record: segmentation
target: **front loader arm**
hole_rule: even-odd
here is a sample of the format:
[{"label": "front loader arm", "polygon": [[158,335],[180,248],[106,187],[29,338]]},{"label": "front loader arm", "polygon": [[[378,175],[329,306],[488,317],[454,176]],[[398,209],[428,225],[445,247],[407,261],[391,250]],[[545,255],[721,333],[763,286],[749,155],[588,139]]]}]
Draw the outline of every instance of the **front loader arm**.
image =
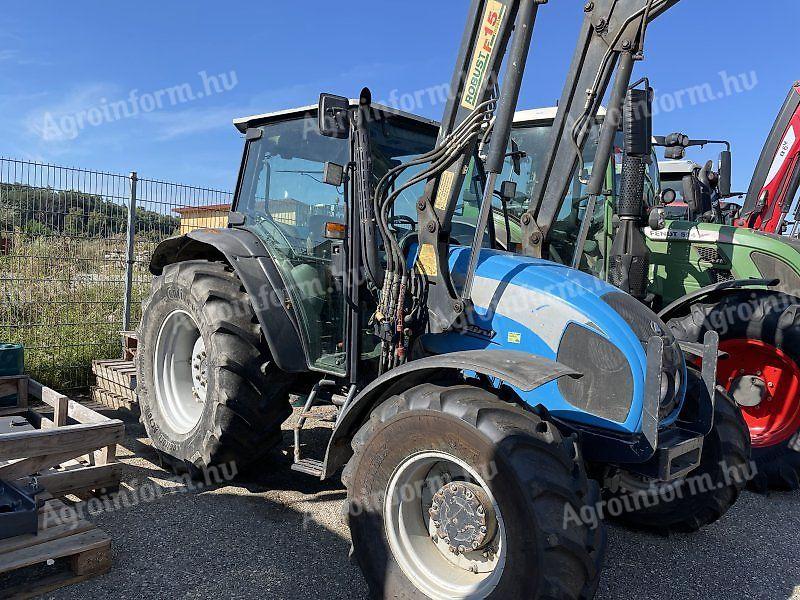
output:
[{"label": "front loader arm", "polygon": [[524,253],[531,256],[542,256],[549,232],[560,210],[592,127],[595,127],[599,109],[617,66],[619,70],[603,127],[587,195],[596,197],[602,193],[606,169],[613,150],[613,140],[621,121],[622,106],[631,78],[634,61],[642,57],[647,25],[676,4],[680,0],[598,0],[585,5],[586,14],[554,122],[551,145],[543,161],[527,212],[522,215],[522,243]]},{"label": "front loader arm", "polygon": [[[492,131],[492,148],[499,148],[504,155],[508,142],[515,107],[538,7],[548,0],[478,0],[473,3],[461,46],[451,86],[452,93],[446,107],[439,138],[440,145],[472,119],[477,119],[483,142]],[[458,152],[444,170],[428,180],[423,197],[417,202],[419,246],[416,269],[426,280],[427,294],[428,329],[436,334],[451,329],[468,308],[468,293],[459,293],[451,277],[449,265],[450,228],[470,160],[481,142],[478,136],[474,136]],[[512,39],[509,64],[499,99],[496,92],[500,69]],[[475,238],[480,242],[482,237],[480,226]]]}]

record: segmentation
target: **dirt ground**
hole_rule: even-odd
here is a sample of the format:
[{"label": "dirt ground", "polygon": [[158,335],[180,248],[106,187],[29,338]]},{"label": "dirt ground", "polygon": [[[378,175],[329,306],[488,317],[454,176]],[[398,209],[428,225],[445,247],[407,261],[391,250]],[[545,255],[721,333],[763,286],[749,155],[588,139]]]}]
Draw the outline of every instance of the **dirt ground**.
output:
[{"label": "dirt ground", "polygon": [[[287,460],[281,452],[229,483],[192,490],[161,469],[140,424],[128,419],[128,436],[119,454],[124,466],[124,492],[137,499],[130,491],[154,482],[167,491],[156,499],[93,515],[89,518],[113,538],[113,569],[106,575],[51,593],[46,597],[62,599],[118,598],[267,598],[304,600],[365,598],[368,591],[358,568],[348,561],[349,535],[339,518],[344,492],[339,483],[324,483],[289,470]],[[662,538],[611,527],[605,571],[599,587],[597,599],[715,598],[800,599],[800,563],[796,551],[800,521],[800,493],[763,496],[745,493],[736,506],[719,522],[697,534]],[[321,452],[325,423],[313,422],[310,453]],[[0,579],[0,598],[4,587],[13,582],[13,578]],[[288,426],[284,436],[284,451],[291,444]]]}]

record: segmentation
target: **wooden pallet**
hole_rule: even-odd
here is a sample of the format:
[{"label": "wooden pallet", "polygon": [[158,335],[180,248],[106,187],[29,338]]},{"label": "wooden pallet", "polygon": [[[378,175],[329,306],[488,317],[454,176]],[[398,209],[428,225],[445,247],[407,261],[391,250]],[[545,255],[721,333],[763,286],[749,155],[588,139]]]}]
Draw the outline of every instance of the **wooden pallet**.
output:
[{"label": "wooden pallet", "polygon": [[113,409],[122,408],[138,414],[138,399],[135,391],[136,385],[136,369],[132,361],[122,360],[98,360],[92,362],[92,370],[96,377],[96,384],[91,391],[93,400]]},{"label": "wooden pallet", "polygon": [[133,415],[139,417],[140,411],[138,401],[133,401],[129,398],[119,396],[109,391],[103,387],[93,386],[91,389],[91,397],[94,402],[106,408],[114,410],[121,410],[129,412]]},{"label": "wooden pallet", "polygon": [[[22,416],[33,426],[33,430],[0,434],[0,479],[21,480],[37,473],[39,484],[55,497],[70,493],[95,491],[101,493],[103,489],[113,489],[119,486],[120,478],[119,466],[116,460],[116,445],[124,439],[125,431],[122,421],[108,418],[25,376],[0,377],[0,394],[13,388],[18,394],[17,406],[0,410],[0,416]],[[30,398],[36,398],[52,409],[51,417],[29,405]]]},{"label": "wooden pallet", "polygon": [[132,361],[135,357],[138,346],[138,342],[137,333],[134,331],[123,331],[121,333],[123,341],[123,355],[124,360]]},{"label": "wooden pallet", "polygon": [[[76,512],[69,510],[59,499],[49,499],[39,511],[39,531],[37,535],[25,535],[0,541],[0,598],[31,598],[102,574],[108,571],[111,565],[111,538],[88,521],[79,517]],[[42,575],[38,571],[34,574],[29,574],[36,566],[50,561],[67,562],[64,566],[54,567],[55,572]],[[21,579],[17,575],[24,575],[24,582],[4,585],[3,578]]]}]

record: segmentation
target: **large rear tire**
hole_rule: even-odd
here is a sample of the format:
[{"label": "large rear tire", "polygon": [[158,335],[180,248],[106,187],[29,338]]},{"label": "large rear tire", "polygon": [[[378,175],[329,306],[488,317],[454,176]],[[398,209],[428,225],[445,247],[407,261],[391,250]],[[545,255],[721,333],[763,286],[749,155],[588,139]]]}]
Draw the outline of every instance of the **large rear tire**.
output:
[{"label": "large rear tire", "polygon": [[281,439],[280,427],[291,411],[288,396],[291,377],[277,369],[273,363],[248,297],[235,272],[225,262],[189,261],[167,266],[161,275],[154,279],[150,296],[144,301],[142,319],[138,332],[139,346],[137,354],[137,391],[141,408],[141,419],[152,442],[166,466],[177,472],[195,475],[211,466],[234,463],[239,470],[261,457]]},{"label": "large rear tire", "polygon": [[[588,506],[593,508],[599,497],[598,486],[587,478],[575,441],[562,438],[555,426],[503,401],[485,390],[465,385],[446,387],[426,383],[388,400],[375,409],[353,440],[354,454],[342,476],[348,490],[348,518],[353,541],[353,551],[375,598],[592,598],[597,585],[605,548],[605,530],[601,522],[595,527],[576,518]],[[461,530],[465,538],[455,541],[438,530],[452,522],[443,515],[464,517],[464,511],[449,513],[449,504],[483,498],[486,518],[481,544],[466,533],[480,528]]]},{"label": "large rear tire", "polygon": [[780,293],[758,291],[733,295],[713,304],[693,305],[689,314],[669,321],[669,327],[678,338],[690,341],[701,341],[708,330],[720,333],[720,348],[730,354],[728,359],[719,362],[717,382],[741,403],[755,405],[741,407],[749,428],[753,444],[753,457],[758,471],[752,486],[761,492],[768,489],[795,490],[800,488],[800,300]]},{"label": "large rear tire", "polygon": [[[750,441],[748,429],[738,408],[722,389],[718,388],[716,394],[713,429],[704,441],[700,465],[685,478],[671,483],[653,483],[630,476],[622,478],[622,488],[617,493],[626,501],[621,504],[626,508],[615,520],[634,529],[654,531],[661,534],[680,533],[692,533],[719,520],[734,504],[752,476],[753,467],[750,462]],[[699,377],[694,379],[695,385],[699,384]]]}]

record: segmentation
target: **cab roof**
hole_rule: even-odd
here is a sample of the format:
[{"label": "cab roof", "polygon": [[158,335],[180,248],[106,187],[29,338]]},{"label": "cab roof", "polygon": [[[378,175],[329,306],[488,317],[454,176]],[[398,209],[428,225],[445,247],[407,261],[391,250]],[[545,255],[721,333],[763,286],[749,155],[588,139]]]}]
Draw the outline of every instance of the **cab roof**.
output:
[{"label": "cab roof", "polygon": [[[554,121],[557,114],[558,107],[546,107],[544,108],[539,108],[519,111],[515,113],[514,120],[514,124],[545,122],[550,122]],[[598,110],[598,117],[604,117],[606,114],[606,108],[601,106]]]},{"label": "cab roof", "polygon": [[663,174],[691,174],[696,169],[702,168],[701,166],[695,162],[690,160],[666,160],[662,161],[659,161],[659,171]]},{"label": "cab roof", "polygon": [[[311,105],[302,107],[234,119],[233,124],[242,134],[249,128],[257,127],[280,121],[288,120],[305,116],[311,116],[316,117],[318,110],[318,105]],[[373,103],[370,107],[379,113],[396,116],[428,127],[439,128],[439,122],[387,106]],[[359,100],[350,98],[350,106],[354,108],[359,106]]]}]

